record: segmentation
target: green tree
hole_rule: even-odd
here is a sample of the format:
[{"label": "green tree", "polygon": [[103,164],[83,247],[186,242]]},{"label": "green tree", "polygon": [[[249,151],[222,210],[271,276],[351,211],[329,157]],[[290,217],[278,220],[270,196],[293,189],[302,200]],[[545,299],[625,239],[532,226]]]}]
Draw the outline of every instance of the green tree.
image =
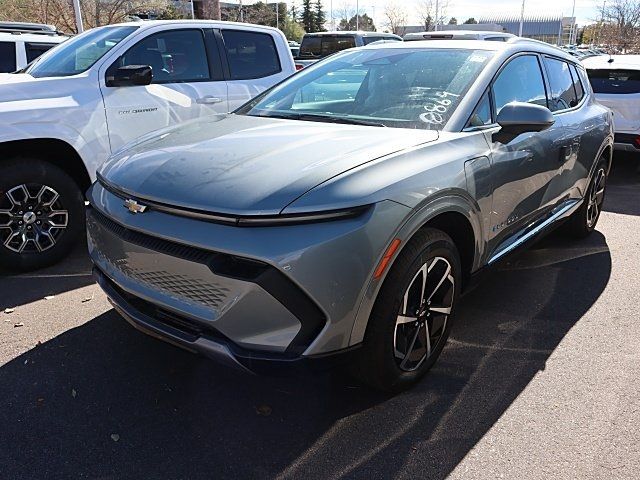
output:
[{"label": "green tree", "polygon": [[363,31],[376,31],[376,27],[373,22],[373,19],[366,14],[359,15],[357,24],[356,21],[356,16],[354,15],[351,19],[347,20],[343,18],[340,22],[338,26],[338,30],[347,31],[359,29]]},{"label": "green tree", "polygon": [[451,25],[457,25],[457,23],[458,23],[456,18],[454,17],[453,17],[449,20],[448,24]]},{"label": "green tree", "polygon": [[290,15],[288,15],[284,23],[280,27],[283,32],[288,40],[292,40],[300,42],[305,33],[306,33],[303,27]]},{"label": "green tree", "polygon": [[312,5],[311,0],[303,0],[302,11],[300,16],[300,20],[302,25],[306,32],[315,32],[315,13]]},{"label": "green tree", "polygon": [[326,15],[323,9],[321,0],[317,0],[315,5],[314,18],[314,31],[318,32],[325,31],[324,25],[326,21]]},{"label": "green tree", "polygon": [[476,18],[470,17],[472,18],[468,18],[464,23],[465,24],[478,24],[478,22],[474,19]]}]

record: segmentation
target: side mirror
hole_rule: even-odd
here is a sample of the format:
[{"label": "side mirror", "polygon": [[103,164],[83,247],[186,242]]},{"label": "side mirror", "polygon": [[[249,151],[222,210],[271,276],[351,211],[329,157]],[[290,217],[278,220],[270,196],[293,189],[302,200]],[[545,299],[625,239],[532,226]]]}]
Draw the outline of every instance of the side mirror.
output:
[{"label": "side mirror", "polygon": [[130,65],[116,68],[115,69],[111,68],[107,71],[105,82],[107,87],[140,86],[148,85],[151,84],[153,78],[152,71],[152,67],[147,65]]},{"label": "side mirror", "polygon": [[507,143],[522,133],[543,131],[552,126],[555,122],[553,115],[548,108],[538,105],[528,103],[516,102],[511,102],[503,107],[500,111],[497,117],[497,122],[501,128],[494,136],[493,140],[503,143]]}]

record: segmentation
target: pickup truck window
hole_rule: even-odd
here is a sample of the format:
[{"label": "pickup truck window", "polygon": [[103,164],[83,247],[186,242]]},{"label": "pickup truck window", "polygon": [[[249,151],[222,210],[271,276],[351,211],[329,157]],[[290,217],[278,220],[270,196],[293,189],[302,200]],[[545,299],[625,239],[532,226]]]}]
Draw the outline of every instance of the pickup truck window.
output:
[{"label": "pickup truck window", "polygon": [[27,59],[27,63],[30,63],[48,50],[57,45],[48,43],[34,43],[26,42],[25,45],[26,55]]},{"label": "pickup truck window", "polygon": [[304,37],[300,49],[300,57],[313,58],[321,58],[346,49],[351,48],[356,46],[355,39],[353,36],[343,35],[339,35],[331,36],[323,35],[321,36],[310,36]]},{"label": "pickup truck window", "polygon": [[136,44],[124,54],[120,61],[120,66],[139,65],[148,65],[152,67],[153,83],[172,83],[205,81],[210,80],[209,69],[202,30],[196,29],[186,29],[184,30],[170,30],[150,35]]},{"label": "pickup truck window", "polygon": [[222,30],[224,42],[232,80],[239,80],[261,78],[276,74],[282,70],[280,65],[278,53],[272,36],[264,33],[236,30]]},{"label": "pickup truck window", "polygon": [[14,42],[0,42],[0,73],[7,73],[12,72],[16,70],[16,47]]},{"label": "pickup truck window", "polygon": [[38,58],[25,72],[36,78],[49,77],[61,77],[75,75],[86,71],[109,51],[138,28],[134,26],[120,26],[118,27],[103,27],[90,30],[65,42],[55,49]]}]

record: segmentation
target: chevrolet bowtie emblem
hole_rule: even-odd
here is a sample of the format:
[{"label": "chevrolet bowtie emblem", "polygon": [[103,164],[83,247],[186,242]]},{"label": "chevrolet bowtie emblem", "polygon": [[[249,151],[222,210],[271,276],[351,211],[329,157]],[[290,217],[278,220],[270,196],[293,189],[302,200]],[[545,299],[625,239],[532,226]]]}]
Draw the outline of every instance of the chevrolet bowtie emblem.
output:
[{"label": "chevrolet bowtie emblem", "polygon": [[147,206],[139,204],[136,200],[128,199],[124,201],[124,205],[129,211],[131,213],[135,214],[139,213],[143,213],[147,208]]}]

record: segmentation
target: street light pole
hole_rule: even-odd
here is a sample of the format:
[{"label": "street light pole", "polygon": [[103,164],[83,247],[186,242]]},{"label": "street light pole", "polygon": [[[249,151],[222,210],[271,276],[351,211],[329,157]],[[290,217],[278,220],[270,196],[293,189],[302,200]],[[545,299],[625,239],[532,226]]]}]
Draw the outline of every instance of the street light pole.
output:
[{"label": "street light pole", "polygon": [[195,19],[195,13],[194,4],[194,0],[190,0],[190,8],[191,18],[194,19]]},{"label": "street light pole", "polygon": [[434,12],[435,20],[434,31],[438,31],[438,22],[439,8],[439,4],[438,0],[436,0],[435,5],[435,14]]},{"label": "street light pole", "polygon": [[525,0],[523,0],[522,3],[520,20],[519,27],[519,36],[522,37],[523,32],[524,14],[525,4]]},{"label": "street light pole", "polygon": [[572,23],[570,39],[570,44],[575,44],[575,43],[577,39],[575,12],[576,0],[573,0],[572,15],[571,14],[572,19]]},{"label": "street light pole", "polygon": [[356,31],[360,30],[359,29],[359,2],[360,1],[356,0]]},{"label": "street light pole", "polygon": [[73,0],[73,5],[75,16],[76,25],[78,34],[83,33],[84,29],[83,30],[83,25],[82,16],[80,8],[80,4],[79,0]]}]

